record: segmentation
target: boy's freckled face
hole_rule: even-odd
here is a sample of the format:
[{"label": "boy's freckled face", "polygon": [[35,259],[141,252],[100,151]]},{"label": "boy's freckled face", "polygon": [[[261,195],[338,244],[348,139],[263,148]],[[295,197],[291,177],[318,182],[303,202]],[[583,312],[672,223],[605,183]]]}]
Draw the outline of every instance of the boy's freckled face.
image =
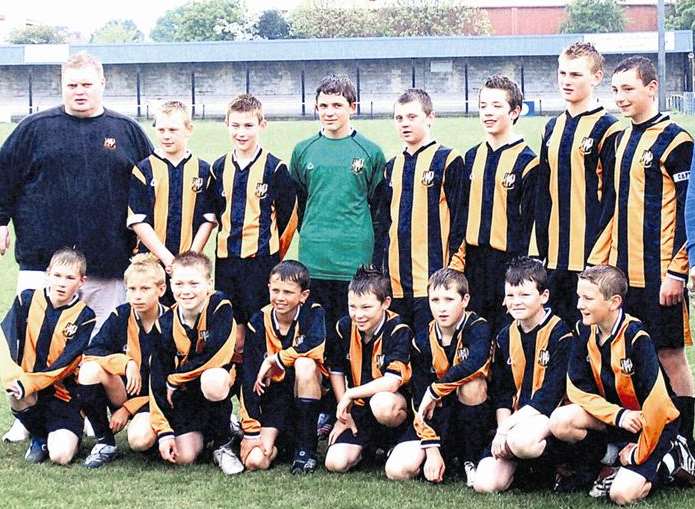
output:
[{"label": "boy's freckled face", "polygon": [[80,274],[78,267],[71,265],[57,265],[48,268],[48,281],[49,297],[53,305],[57,307],[68,304],[86,280],[84,276]]},{"label": "boy's freckled face", "polygon": [[427,114],[423,111],[422,104],[418,101],[413,101],[404,104],[396,103],[394,107],[394,121],[400,137],[407,145],[415,146],[420,144],[426,140],[430,135],[430,130],[433,119],[433,113]]},{"label": "boy's freckled face", "polygon": [[159,298],[164,294],[165,288],[165,283],[158,284],[152,275],[145,273],[134,273],[129,275],[126,284],[126,292],[127,300],[138,313],[142,313],[157,308],[159,303]]},{"label": "boy's freckled face", "polygon": [[171,276],[171,286],[173,295],[176,302],[184,311],[195,312],[200,311],[211,292],[211,282],[209,276],[199,267],[195,265],[189,266],[182,266],[174,264]]},{"label": "boy's freckled face", "polygon": [[359,295],[349,291],[348,298],[349,316],[356,325],[359,331],[369,333],[374,332],[376,327],[378,326],[390,304],[391,300],[389,296],[384,302],[379,301],[375,294],[369,293],[363,295]]},{"label": "boy's freckled face", "polygon": [[190,137],[192,133],[192,125],[186,122],[184,114],[180,112],[172,112],[170,113],[161,113],[156,116],[155,127],[155,135],[159,146],[164,153],[170,155],[175,155],[182,154],[187,148]]},{"label": "boy's freckled face", "polygon": [[326,94],[321,92],[317,98],[316,103],[316,108],[319,116],[319,120],[323,130],[329,133],[339,133],[347,128],[350,122],[350,117],[355,111],[355,104],[350,104],[344,96],[337,94]]},{"label": "boy's freckled face", "polygon": [[558,85],[562,96],[564,100],[570,103],[579,103],[591,95],[595,86],[599,84],[603,75],[601,71],[593,72],[591,68],[592,62],[589,57],[570,58],[564,55],[560,55],[558,62]]},{"label": "boy's freckled face", "polygon": [[508,101],[507,92],[501,89],[482,88],[480,92],[479,101],[479,117],[483,128],[488,134],[495,135],[501,134],[509,131],[513,125],[513,120],[519,115],[518,111],[512,112],[511,107]]},{"label": "boy's freckled face", "polygon": [[237,150],[244,152],[254,149],[259,142],[259,138],[261,131],[265,128],[266,120],[260,121],[256,112],[252,111],[246,112],[231,111],[228,115],[227,122],[228,131],[231,142]]},{"label": "boy's freckled face", "polygon": [[598,286],[585,279],[579,279],[577,287],[577,294],[578,296],[577,307],[582,316],[582,321],[584,325],[590,325],[602,323],[610,316],[611,311],[610,307],[611,301],[604,298],[600,291]]},{"label": "boy's freckled face", "polygon": [[535,282],[531,281],[523,281],[522,284],[515,286],[505,283],[505,304],[509,313],[514,319],[522,321],[530,319],[540,312],[544,307],[548,300],[549,294],[547,290],[540,292]]},{"label": "boy's freckled face", "polygon": [[438,286],[430,289],[428,294],[430,309],[434,318],[440,327],[447,328],[455,326],[461,319],[466,309],[469,299],[468,293],[464,298],[453,286],[450,289],[443,286]]},{"label": "boy's freckled face", "polygon": [[278,275],[273,275],[270,279],[268,286],[270,302],[274,310],[281,315],[288,315],[296,313],[297,307],[305,302],[309,295],[309,290],[303,290],[299,284],[293,281],[282,281]]}]

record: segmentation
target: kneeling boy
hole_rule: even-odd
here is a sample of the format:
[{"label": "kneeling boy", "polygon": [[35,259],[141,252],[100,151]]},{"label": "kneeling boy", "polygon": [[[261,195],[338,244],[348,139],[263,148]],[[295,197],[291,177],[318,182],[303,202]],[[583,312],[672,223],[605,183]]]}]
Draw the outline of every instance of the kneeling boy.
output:
[{"label": "kneeling boy", "polygon": [[496,410],[497,430],[491,445],[477,467],[474,487],[477,492],[497,492],[507,490],[513,481],[519,460],[531,460],[539,458],[546,452],[550,414],[560,403],[565,394],[565,380],[567,369],[567,355],[572,334],[565,324],[545,306],[548,302],[547,273],[539,261],[524,257],[512,261],[505,275],[505,304],[514,321],[498,333],[493,370],[492,395]]},{"label": "kneeling boy", "polygon": [[[132,260],[124,275],[128,303],[119,306],[113,311],[87,349],[79,373],[81,407],[93,427],[97,441],[84,464],[91,468],[98,468],[116,458],[118,453],[114,436],[128,424],[128,444],[134,451],[147,451],[156,443],[156,436],[151,426],[148,402],[150,367],[149,359],[154,345],[159,339],[160,329],[159,318],[167,309],[158,302],[165,291],[165,271],[155,257],[149,254],[137,254]],[[107,419],[107,405],[112,407],[111,419]]]},{"label": "kneeling boy", "polygon": [[467,484],[472,487],[475,467],[486,441],[489,421],[487,399],[487,379],[491,365],[491,330],[485,319],[466,309],[470,298],[467,279],[462,272],[447,268],[436,271],[428,280],[429,305],[434,319],[429,325],[427,333],[415,335],[412,352],[413,378],[413,407],[418,409],[413,425],[394,449],[386,464],[386,474],[389,479],[407,479],[415,477],[423,468],[425,478],[431,482],[443,482],[446,460],[458,455],[467,475]]},{"label": "kneeling boy", "polygon": [[396,314],[388,310],[391,300],[388,280],[378,269],[361,267],[350,282],[348,295],[349,317],[342,318],[337,325],[337,339],[329,347],[329,364],[331,384],[338,402],[336,414],[338,420],[329,437],[329,446],[325,460],[326,469],[333,472],[346,472],[360,462],[364,448],[388,447],[390,437],[398,437],[396,428],[402,427],[408,414],[406,398],[402,392],[403,388],[410,380],[411,372],[409,347],[413,337],[411,330]]},{"label": "kneeling boy", "polygon": [[2,331],[8,343],[1,342],[0,367],[3,385],[8,394],[12,412],[31,434],[31,443],[24,458],[31,463],[41,463],[48,457],[55,463],[68,464],[77,452],[84,425],[77,399],[75,374],[95,323],[95,313],[78,298],[77,292],[86,280],[86,261],[83,254],[73,249],[63,247],[53,255],[48,268],[48,285],[47,289],[25,290],[18,296],[2,323]]},{"label": "kneeling boy", "polygon": [[[591,496],[608,495],[611,500],[621,505],[636,502],[646,497],[658,476],[657,472],[665,455],[671,451],[675,464],[692,463],[689,451],[683,437],[678,438],[679,414],[669,394],[653,342],[640,321],[624,312],[622,306],[628,287],[627,280],[619,269],[604,264],[587,269],[578,276],[578,308],[582,315],[582,323],[577,325],[577,336],[572,345],[568,371],[567,392],[572,404],[558,408],[551,417],[551,431],[561,440],[578,444],[578,450],[593,449],[595,463],[607,456],[605,442],[597,439],[599,435],[614,446],[618,444],[620,468],[595,483]],[[670,474],[690,476],[687,471],[671,469]]]},{"label": "kneeling boy", "polygon": [[172,263],[171,284],[176,305],[161,317],[161,337],[152,354],[150,404],[151,424],[157,434],[160,454],[164,460],[177,464],[191,464],[202,451],[206,442],[212,441],[214,449],[213,458],[225,474],[235,474],[243,471],[243,466],[231,450],[229,425],[232,408],[230,389],[232,382],[231,361],[235,345],[236,329],[231,302],[220,293],[212,293],[211,262],[205,255],[189,251],[177,255]]}]

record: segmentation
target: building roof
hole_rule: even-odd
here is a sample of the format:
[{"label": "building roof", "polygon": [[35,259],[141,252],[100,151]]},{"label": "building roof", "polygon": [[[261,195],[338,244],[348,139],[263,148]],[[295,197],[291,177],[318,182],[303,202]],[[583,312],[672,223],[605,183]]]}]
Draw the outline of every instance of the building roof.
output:
[{"label": "building roof", "polygon": [[[33,45],[0,45],[0,65],[36,65],[61,63],[70,54],[85,50],[98,57],[105,64],[191,63],[200,62],[311,61],[430,58],[540,56],[557,55],[566,46],[581,39],[593,42],[602,53],[610,54],[657,53],[657,32],[634,32],[632,33],[539,35],[523,36],[420,37],[393,38],[307,39],[237,41],[221,42],[107,44]],[[687,30],[666,33],[666,51],[670,53],[688,53],[693,51],[693,31]]]}]

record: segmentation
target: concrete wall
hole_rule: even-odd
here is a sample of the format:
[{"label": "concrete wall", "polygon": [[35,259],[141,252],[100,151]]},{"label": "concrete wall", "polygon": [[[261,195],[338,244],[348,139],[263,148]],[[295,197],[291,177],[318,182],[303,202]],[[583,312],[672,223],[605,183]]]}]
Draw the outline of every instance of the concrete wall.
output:
[{"label": "concrete wall", "polygon": [[[562,102],[557,98],[556,57],[523,57],[515,58],[490,57],[486,58],[461,58],[437,60],[421,59],[394,59],[390,60],[281,62],[154,64],[107,65],[105,71],[107,79],[106,105],[133,116],[137,111],[136,90],[140,74],[141,114],[146,114],[148,104],[163,99],[181,99],[190,103],[192,98],[192,77],[195,76],[196,116],[221,114],[230,98],[248,89],[263,100],[267,114],[278,116],[300,115],[302,111],[301,95],[303,71],[307,115],[312,113],[314,91],[321,77],[330,72],[345,72],[357,83],[359,67],[359,83],[362,115],[390,113],[395,96],[412,85],[413,65],[415,69],[415,85],[429,91],[435,101],[437,110],[441,112],[462,112],[466,111],[465,94],[467,77],[468,85],[469,111],[475,111],[478,90],[486,76],[495,73],[505,73],[524,85],[526,99],[540,101],[544,110],[562,110]],[[0,66],[0,111],[4,115],[25,115],[29,108],[29,78],[31,73],[32,97],[35,110],[50,107],[60,102],[60,74],[58,66]],[[677,94],[691,89],[689,63],[684,54],[669,54],[667,60],[667,94]],[[599,88],[598,95],[610,106],[610,81],[607,77]],[[607,55],[605,73],[609,76],[622,55]]]}]

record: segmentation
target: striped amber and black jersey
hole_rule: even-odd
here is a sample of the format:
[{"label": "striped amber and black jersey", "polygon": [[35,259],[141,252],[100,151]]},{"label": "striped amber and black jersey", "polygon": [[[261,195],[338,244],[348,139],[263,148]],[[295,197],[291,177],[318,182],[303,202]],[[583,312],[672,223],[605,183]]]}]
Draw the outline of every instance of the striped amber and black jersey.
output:
[{"label": "striped amber and black jersey", "polygon": [[36,393],[52,394],[57,398],[69,402],[73,395],[71,389],[76,385],[75,374],[89,341],[95,322],[94,312],[75,296],[71,303],[58,307],[53,306],[46,290],[25,290],[15,298],[13,305],[1,323],[1,327],[4,341],[0,341],[0,372],[3,385],[6,389],[17,380],[25,396]]},{"label": "striped amber and black jersey", "polygon": [[587,259],[598,235],[612,213],[613,201],[612,188],[605,183],[610,182],[614,156],[614,136],[620,129],[617,119],[600,107],[574,116],[566,112],[550,120],[546,125],[542,139],[535,216],[535,233],[528,253],[546,259],[548,268],[575,271],[583,271]]},{"label": "striped amber and black jersey", "polygon": [[236,324],[233,318],[232,304],[222,293],[214,292],[204,306],[193,327],[189,327],[184,321],[180,310],[176,305],[170,310],[160,317],[161,335],[151,354],[150,379],[150,410],[152,427],[160,437],[173,433],[170,423],[172,409],[167,402],[167,388],[180,389],[187,384],[198,381],[202,373],[207,369],[218,368],[230,369],[236,341]]},{"label": "striped amber and black jersey", "polygon": [[664,115],[659,114],[646,122],[632,125],[619,135],[616,141],[616,159],[614,177],[614,186],[616,198],[613,217],[599,237],[588,261],[592,264],[608,263],[619,268],[626,274],[630,287],[658,286],[666,273],[685,280],[688,273],[684,211],[693,147],[692,137],[683,129]]},{"label": "striped amber and black jersey", "polygon": [[430,275],[448,264],[452,254],[460,244],[463,234],[461,229],[456,230],[458,223],[455,219],[459,213],[460,199],[463,182],[463,159],[457,151],[432,141],[412,154],[404,151],[388,162],[385,168],[385,178],[378,193],[380,202],[377,220],[377,237],[375,241],[374,262],[377,266],[384,267],[390,278],[394,298],[427,296],[427,282]]},{"label": "striped amber and black jersey", "polygon": [[[240,399],[242,424],[245,436],[257,436],[260,432],[261,422],[261,396],[257,395],[253,389],[259,369],[265,357],[274,357],[277,365],[283,370],[271,376],[271,383],[281,383],[286,380],[286,369],[293,367],[297,358],[306,357],[314,360],[324,375],[329,375],[324,366],[324,354],[326,337],[325,312],[318,303],[307,302],[300,306],[293,322],[285,334],[281,333],[272,305],[268,305],[254,315],[248,323],[244,346],[244,356]],[[293,378],[289,383],[294,383]]]},{"label": "striped amber and black jersey", "polygon": [[219,226],[216,244],[216,258],[267,256],[279,253],[283,259],[298,225],[296,184],[289,174],[286,164],[261,147],[254,159],[243,168],[240,167],[232,151],[219,158],[213,163],[211,189]]},{"label": "striped amber and black jersey", "polygon": [[610,426],[619,426],[620,420],[626,410],[640,411],[642,427],[633,459],[635,464],[643,464],[656,448],[665,426],[680,416],[671,399],[653,342],[639,320],[622,312],[609,337],[602,340],[597,325],[587,326],[577,323],[577,337],[572,341],[567,380],[567,391],[570,401],[579,405],[591,415]]},{"label": "striped amber and black jersey", "polygon": [[560,318],[547,309],[543,321],[529,332],[524,332],[516,320],[502,330],[497,336],[492,378],[492,395],[495,408],[505,408],[514,411],[528,405],[547,416],[559,405],[565,395],[565,381],[567,370],[568,356],[572,335],[570,331]]},{"label": "striped amber and black jersey", "polygon": [[[446,398],[450,395],[455,398],[457,389],[473,379],[486,378],[490,375],[492,359],[491,355],[492,335],[489,325],[485,319],[472,312],[465,312],[449,343],[444,345],[441,331],[435,320],[431,321],[427,331],[416,336],[412,342],[411,357],[413,372],[412,391],[414,412],[418,408],[426,391],[435,399]],[[429,423],[417,422],[415,426],[416,431],[423,445],[438,445],[440,440],[436,416]]]},{"label": "striped amber and black jersey", "polygon": [[[383,319],[369,341],[348,316],[344,317],[336,324],[337,335],[329,337],[327,348],[327,362],[330,373],[343,373],[346,377],[348,387],[358,387],[383,376],[395,376],[401,379],[401,386],[408,384],[412,375],[410,360],[410,345],[413,338],[413,333],[397,314],[387,310]],[[365,401],[360,399],[354,402],[359,405],[364,405]]]},{"label": "striped amber and black jersey", "polygon": [[[159,239],[171,253],[176,254],[189,250],[199,228],[205,222],[215,222],[214,211],[208,189],[210,170],[208,163],[189,154],[175,167],[168,159],[154,153],[133,168],[130,181],[127,224],[130,228],[135,224],[145,222],[151,226]],[[146,252],[147,248],[140,242],[137,251]]]},{"label": "striped amber and black jersey", "polygon": [[[91,340],[84,353],[83,362],[92,361],[97,363],[110,375],[125,376],[128,362],[133,361],[138,366],[142,382],[141,390],[138,394],[129,396],[122,406],[132,415],[148,403],[150,370],[150,359],[154,345],[158,342],[161,332],[159,321],[155,321],[150,330],[145,330],[137,313],[128,303],[119,306],[111,313],[98,332]],[[168,309],[160,303],[159,308],[159,317]]]},{"label": "striped amber and black jersey", "polygon": [[[537,180],[538,158],[522,138],[493,150],[487,142],[481,143],[467,151],[464,157],[464,189],[462,194],[463,206],[461,218],[465,235],[465,245],[489,247],[499,251],[520,255],[527,255],[534,218],[533,214]],[[450,265],[463,271],[465,264],[465,250],[461,248]]]}]

